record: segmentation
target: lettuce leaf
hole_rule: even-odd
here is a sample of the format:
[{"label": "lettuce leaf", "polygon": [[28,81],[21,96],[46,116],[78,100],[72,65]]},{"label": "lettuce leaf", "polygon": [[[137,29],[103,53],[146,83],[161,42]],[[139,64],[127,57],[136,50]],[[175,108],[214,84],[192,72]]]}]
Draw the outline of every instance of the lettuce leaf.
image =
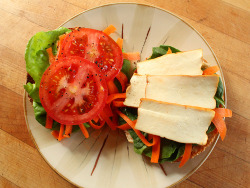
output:
[{"label": "lettuce leaf", "polygon": [[[27,92],[32,99],[37,102],[40,102],[39,95],[39,91],[40,81],[43,74],[49,65],[49,58],[46,49],[52,46],[55,46],[56,42],[59,38],[59,36],[67,32],[70,32],[71,30],[62,27],[58,29],[53,31],[44,32],[40,32],[34,35],[29,41],[27,45],[25,54],[26,68],[27,72],[28,72],[35,82],[35,84],[31,85],[31,83],[27,83],[24,87]],[[57,53],[55,51],[55,47],[53,48],[53,53]]]},{"label": "lettuce leaf", "polygon": [[[45,126],[46,124],[46,118],[47,114],[45,110],[41,104],[42,103],[40,103],[33,101],[33,106],[35,117],[35,118],[41,125]],[[55,121],[53,121],[52,131],[53,130],[59,130],[60,128],[60,123],[59,123]],[[80,129],[79,126],[73,126],[72,132],[74,132]],[[88,123],[84,123],[84,126],[87,128],[91,127],[90,126]]]}]

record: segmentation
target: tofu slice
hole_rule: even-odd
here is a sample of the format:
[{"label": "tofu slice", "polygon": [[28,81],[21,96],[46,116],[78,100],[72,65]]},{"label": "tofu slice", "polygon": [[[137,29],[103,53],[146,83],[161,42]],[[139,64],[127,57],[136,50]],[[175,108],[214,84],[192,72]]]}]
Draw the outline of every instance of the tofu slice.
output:
[{"label": "tofu slice", "polygon": [[142,75],[134,74],[131,79],[130,81],[131,85],[127,88],[126,93],[126,98],[124,102],[125,105],[133,107],[138,107],[140,103],[140,99],[143,98],[145,98],[145,94],[147,81],[146,75]]},{"label": "tofu slice", "polygon": [[126,94],[126,98],[124,104],[127,106],[135,107],[139,107],[140,101],[141,98],[145,98],[152,99],[165,102],[174,103],[185,105],[201,107],[214,109],[216,106],[216,102],[214,98],[217,88],[219,80],[219,75],[209,75],[187,76],[188,75],[172,76],[165,75],[161,76],[143,75],[134,74],[131,80],[131,85],[127,89]]},{"label": "tofu slice", "polygon": [[204,76],[148,76],[147,79],[146,93],[145,98],[152,99],[165,102],[174,103],[185,105],[194,106],[213,109],[216,107],[216,102],[214,98],[217,88],[219,80],[219,75],[208,75]]},{"label": "tofu slice", "polygon": [[203,70],[202,72],[201,68],[203,61],[203,54],[202,49],[197,49],[197,50],[168,54],[167,54],[157,58],[137,63],[137,73],[141,75],[202,75]]},{"label": "tofu slice", "polygon": [[137,122],[135,128],[141,131],[169,139],[177,142],[184,143],[192,143],[201,145],[205,145],[207,142],[208,136],[207,138],[206,132],[215,114],[214,110],[208,109],[188,106],[168,103],[147,99],[142,99],[140,106],[138,109],[138,117]]}]

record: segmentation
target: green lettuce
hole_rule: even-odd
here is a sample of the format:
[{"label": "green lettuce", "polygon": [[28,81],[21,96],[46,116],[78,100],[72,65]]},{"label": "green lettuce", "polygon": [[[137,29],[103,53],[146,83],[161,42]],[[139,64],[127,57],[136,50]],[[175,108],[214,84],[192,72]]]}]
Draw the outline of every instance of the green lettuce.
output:
[{"label": "green lettuce", "polygon": [[[25,55],[26,69],[29,74],[33,79],[35,83],[28,82],[24,87],[24,88],[33,100],[33,106],[35,118],[41,125],[45,126],[46,122],[46,118],[47,114],[40,102],[39,95],[39,89],[41,78],[44,72],[49,66],[49,59],[48,55],[46,51],[47,48],[52,47],[54,56],[57,52],[56,43],[59,38],[59,36],[72,30],[62,27],[56,30],[45,32],[40,32],[34,35],[30,40],[27,45]],[[60,128],[59,123],[53,120],[52,130],[59,130]],[[79,130],[79,126],[73,126],[72,132]],[[90,126],[86,123],[83,125],[88,128]]]},{"label": "green lettuce", "polygon": [[[40,102],[39,95],[39,89],[41,78],[45,70],[48,68],[49,64],[49,58],[46,49],[55,45],[57,40],[59,39],[59,36],[67,32],[70,32],[71,30],[62,27],[58,29],[53,31],[44,32],[40,32],[34,35],[29,41],[26,48],[25,57],[26,65],[26,69],[30,76],[32,77],[35,82],[35,84],[27,83],[24,87],[27,92],[32,99],[37,102]],[[55,47],[54,48],[53,53],[56,53]]]},{"label": "green lettuce", "polygon": [[[46,124],[46,118],[47,114],[45,110],[41,104],[42,103],[40,103],[33,101],[33,106],[35,117],[35,118],[41,125],[45,126]],[[52,131],[53,130],[59,130],[60,128],[60,123],[59,123],[55,121],[53,121]],[[74,127],[73,125],[72,132],[74,132],[80,129],[79,126],[75,125]],[[88,128],[90,127],[88,123],[84,123],[84,125],[87,129]]]}]

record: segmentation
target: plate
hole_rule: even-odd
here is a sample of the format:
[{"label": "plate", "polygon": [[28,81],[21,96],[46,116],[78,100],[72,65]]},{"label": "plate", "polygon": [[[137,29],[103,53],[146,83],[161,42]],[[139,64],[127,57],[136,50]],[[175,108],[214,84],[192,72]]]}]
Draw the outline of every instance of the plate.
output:
[{"label": "plate", "polygon": [[[161,167],[157,164],[152,164],[144,157],[135,153],[133,149],[133,144],[128,143],[122,131],[112,131],[107,127],[100,130],[90,130],[90,138],[85,139],[81,132],[73,133],[70,139],[65,139],[59,142],[52,137],[50,131],[42,126],[35,120],[32,106],[25,93],[24,103],[26,120],[28,128],[39,151],[43,157],[52,168],[63,177],[70,182],[80,187],[86,187],[91,188],[96,187],[101,188],[124,187],[151,188],[166,187],[174,185],[189,177],[193,172],[199,168],[209,155],[213,149],[218,139],[203,153],[191,160],[182,168],[178,168],[178,164],[165,162]],[[64,23],[61,26],[70,28],[79,26],[102,30],[112,23],[118,30],[110,36],[115,40],[119,37],[123,36],[124,42],[124,51],[131,52],[140,51],[142,60],[150,56],[152,52],[152,48],[164,44],[173,46],[183,51],[202,48],[204,57],[210,64],[220,66],[211,48],[201,35],[191,26],[175,15],[165,10],[147,5],[128,3],[120,3],[118,4],[111,4],[98,7],[82,12]],[[220,72],[223,83],[224,83],[222,72]],[[163,172],[162,168],[166,171],[167,177]],[[93,170],[98,158],[98,161],[94,171]],[[100,158],[98,157],[101,150]]]}]

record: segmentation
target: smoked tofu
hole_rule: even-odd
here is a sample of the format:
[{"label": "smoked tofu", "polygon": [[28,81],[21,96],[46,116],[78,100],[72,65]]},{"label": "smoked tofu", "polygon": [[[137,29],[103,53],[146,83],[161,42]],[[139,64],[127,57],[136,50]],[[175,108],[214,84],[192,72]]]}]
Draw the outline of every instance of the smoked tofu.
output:
[{"label": "smoked tofu", "polygon": [[147,79],[146,93],[145,98],[152,99],[165,102],[174,103],[185,105],[194,106],[213,109],[216,107],[216,102],[214,98],[217,88],[219,80],[219,75],[207,75],[205,76],[148,76]]},{"label": "smoked tofu", "polygon": [[137,63],[137,73],[140,75],[202,75],[203,71],[202,72],[201,67],[203,63],[203,54],[202,49],[197,49],[197,50],[168,54],[167,54],[157,58],[144,61]]},{"label": "smoked tofu", "polygon": [[183,105],[174,104],[163,102],[147,99],[142,99],[140,105],[138,109],[138,118],[136,123],[135,128],[141,131],[169,139],[177,142],[184,143],[190,143],[202,145],[206,144],[208,138],[206,132],[215,114],[213,110],[209,109],[194,107]]},{"label": "smoked tofu", "polygon": [[173,76],[161,75],[163,76],[142,75],[134,74],[131,80],[131,84],[128,88],[126,94],[126,98],[124,104],[127,106],[135,107],[139,107],[141,97],[142,98],[152,99],[164,102],[175,103],[185,105],[201,107],[214,109],[216,106],[216,102],[214,98],[217,88],[219,80],[219,75],[205,75],[191,76],[183,75]]}]

